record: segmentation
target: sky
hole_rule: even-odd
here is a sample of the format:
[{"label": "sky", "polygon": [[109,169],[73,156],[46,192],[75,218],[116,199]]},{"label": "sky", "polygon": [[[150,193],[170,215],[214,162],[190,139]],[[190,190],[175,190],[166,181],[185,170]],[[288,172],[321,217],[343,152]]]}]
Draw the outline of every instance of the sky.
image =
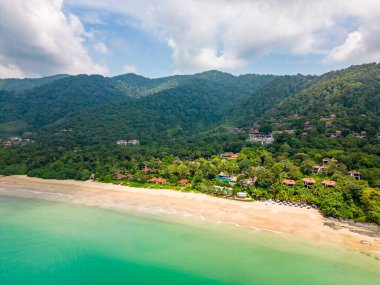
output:
[{"label": "sky", "polygon": [[99,74],[111,76],[127,73],[134,73],[154,78],[176,74],[191,74],[215,69],[235,74],[257,73],[262,74],[320,74],[352,65],[380,61],[380,0],[106,0],[0,0],[0,78],[38,77],[59,74]]}]

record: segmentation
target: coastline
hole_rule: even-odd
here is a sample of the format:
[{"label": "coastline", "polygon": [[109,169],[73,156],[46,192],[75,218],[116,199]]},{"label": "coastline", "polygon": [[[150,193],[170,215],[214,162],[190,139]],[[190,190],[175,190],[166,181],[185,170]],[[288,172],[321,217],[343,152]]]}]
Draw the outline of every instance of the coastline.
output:
[{"label": "coastline", "polygon": [[161,189],[134,188],[125,186],[88,181],[56,180],[48,180],[23,176],[2,176],[0,180],[0,196],[6,196],[24,198],[31,198],[105,208],[106,209],[149,215],[164,215],[177,216],[202,221],[202,220],[261,231],[265,231],[284,235],[289,237],[302,238],[315,242],[342,246],[350,249],[380,252],[380,237],[367,235],[358,231],[353,231],[350,227],[323,217],[316,209],[298,208],[262,202],[244,202],[213,197],[205,194]]}]

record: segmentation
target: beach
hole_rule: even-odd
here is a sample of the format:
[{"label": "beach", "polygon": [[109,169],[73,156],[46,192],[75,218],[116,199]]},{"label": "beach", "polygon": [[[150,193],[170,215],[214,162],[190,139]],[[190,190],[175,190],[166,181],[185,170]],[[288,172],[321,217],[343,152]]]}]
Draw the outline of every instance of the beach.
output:
[{"label": "beach", "polygon": [[324,217],[315,209],[299,208],[263,202],[246,202],[213,197],[204,194],[161,189],[134,188],[125,186],[87,181],[55,180],[47,180],[22,176],[2,176],[0,180],[0,196],[36,199],[82,205],[145,215],[172,217],[180,216],[181,218],[218,223],[260,231],[270,232],[288,237],[303,238],[317,243],[337,245],[352,249],[376,252],[380,252],[380,237],[375,235],[369,236],[357,228],[333,221]]}]

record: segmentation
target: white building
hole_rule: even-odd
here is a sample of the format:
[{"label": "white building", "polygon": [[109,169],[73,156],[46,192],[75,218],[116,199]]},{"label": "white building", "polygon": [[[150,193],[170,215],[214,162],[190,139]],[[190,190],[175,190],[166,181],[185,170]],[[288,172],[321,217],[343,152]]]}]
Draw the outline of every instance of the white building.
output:
[{"label": "white building", "polygon": [[263,133],[256,130],[252,130],[249,135],[249,141],[252,142],[259,142],[263,144],[269,144],[274,142],[275,140],[275,139],[272,132],[268,133]]}]

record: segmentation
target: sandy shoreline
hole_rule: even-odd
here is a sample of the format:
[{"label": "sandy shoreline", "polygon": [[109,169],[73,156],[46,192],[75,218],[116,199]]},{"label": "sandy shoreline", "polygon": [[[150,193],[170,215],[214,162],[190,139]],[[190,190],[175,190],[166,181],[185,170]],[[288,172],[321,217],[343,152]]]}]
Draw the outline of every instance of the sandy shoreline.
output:
[{"label": "sandy shoreline", "polygon": [[[261,202],[243,202],[218,198],[196,193],[179,192],[175,190],[134,188],[124,186],[87,181],[53,180],[47,180],[22,176],[0,177],[0,196],[9,196],[27,198],[33,198],[106,208],[122,211],[130,211],[139,213],[180,215],[183,217],[220,223],[231,224],[238,226],[303,238],[318,242],[335,244],[354,249],[380,252],[380,237],[371,237],[367,235],[353,232],[345,227],[341,227],[337,230],[325,225],[326,222],[332,222],[320,215],[318,211],[313,209],[299,208]],[[371,244],[362,244],[363,240],[367,241]]]}]

